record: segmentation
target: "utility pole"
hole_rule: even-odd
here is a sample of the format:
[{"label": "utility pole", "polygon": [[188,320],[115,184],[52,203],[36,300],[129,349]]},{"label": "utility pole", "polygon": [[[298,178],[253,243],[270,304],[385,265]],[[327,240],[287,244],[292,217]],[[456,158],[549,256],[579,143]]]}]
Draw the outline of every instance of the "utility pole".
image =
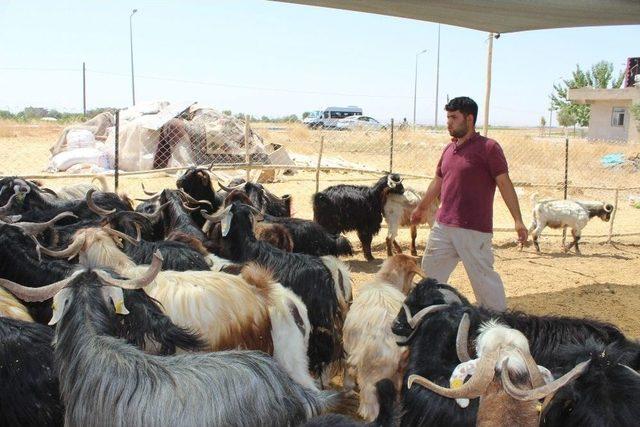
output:
[{"label": "utility pole", "polygon": [[486,137],[488,133],[489,113],[489,108],[491,88],[492,57],[493,45],[494,34],[490,32],[489,36],[489,40],[487,60],[487,66],[486,89],[485,97],[484,114],[484,118],[483,135]]},{"label": "utility pole", "polygon": [[435,106],[434,129],[437,130],[438,124],[438,107],[439,85],[439,73],[440,51],[440,34],[441,26],[442,25],[438,24],[438,31],[437,54],[437,59],[436,82]]},{"label": "utility pole", "polygon": [[417,89],[417,84],[418,62],[418,57],[423,53],[427,52],[427,50],[426,49],[417,53],[415,59],[415,66],[414,93],[413,114],[413,129],[415,132],[416,120],[416,111]]},{"label": "utility pole", "polygon": [[133,52],[132,29],[132,20],[133,16],[137,11],[137,9],[133,9],[131,14],[130,17],[130,44],[131,66],[131,76],[132,96],[132,100],[134,107],[135,105],[135,94],[134,71],[134,61]]},{"label": "utility pole", "polygon": [[82,69],[83,90],[83,116],[86,117],[86,69],[85,62],[83,62]]}]

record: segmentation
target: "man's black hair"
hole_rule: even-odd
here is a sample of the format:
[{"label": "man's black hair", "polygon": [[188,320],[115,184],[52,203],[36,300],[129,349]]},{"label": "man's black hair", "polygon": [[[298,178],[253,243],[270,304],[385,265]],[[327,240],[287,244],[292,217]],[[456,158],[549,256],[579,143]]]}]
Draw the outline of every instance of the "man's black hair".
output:
[{"label": "man's black hair", "polygon": [[450,100],[445,106],[445,110],[449,112],[458,111],[464,114],[465,117],[470,114],[472,114],[474,119],[474,127],[476,123],[478,110],[478,106],[474,100],[468,97],[457,97]]}]

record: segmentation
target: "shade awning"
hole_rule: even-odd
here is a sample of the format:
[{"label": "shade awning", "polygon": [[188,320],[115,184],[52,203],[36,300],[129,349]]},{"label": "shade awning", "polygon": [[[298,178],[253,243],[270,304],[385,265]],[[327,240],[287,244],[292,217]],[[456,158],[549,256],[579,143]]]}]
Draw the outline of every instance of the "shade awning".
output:
[{"label": "shade awning", "polygon": [[593,26],[620,25],[629,25],[640,24],[640,0],[456,0],[274,0],[284,2],[372,13],[440,23],[495,33],[503,33],[544,29]]}]

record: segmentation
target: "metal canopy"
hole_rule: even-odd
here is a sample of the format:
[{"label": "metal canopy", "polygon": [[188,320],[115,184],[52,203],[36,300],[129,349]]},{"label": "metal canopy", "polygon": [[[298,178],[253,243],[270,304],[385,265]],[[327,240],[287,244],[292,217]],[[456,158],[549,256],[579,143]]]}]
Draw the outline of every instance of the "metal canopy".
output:
[{"label": "metal canopy", "polygon": [[276,1],[372,13],[440,23],[495,33],[503,33],[543,29],[611,25],[629,25],[640,24],[640,0],[274,0]]}]

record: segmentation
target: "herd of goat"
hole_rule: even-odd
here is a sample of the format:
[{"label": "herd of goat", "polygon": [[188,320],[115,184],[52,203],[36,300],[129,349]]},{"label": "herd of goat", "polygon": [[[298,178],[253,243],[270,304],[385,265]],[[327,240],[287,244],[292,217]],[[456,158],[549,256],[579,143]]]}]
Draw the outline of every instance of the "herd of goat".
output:
[{"label": "herd of goat", "polygon": [[[628,338],[615,326],[587,319],[495,312],[473,305],[453,287],[429,279],[412,256],[402,254],[395,238],[422,194],[405,187],[399,174],[387,174],[372,186],[335,185],[313,196],[314,220],[291,218],[291,196],[278,197],[256,182],[233,181],[216,192],[207,169],[191,168],[177,180],[176,188],[150,193],[134,208],[132,199],[86,183],[55,190],[21,177],[0,178],[0,425],[23,426],[298,426],[468,426],[632,426],[640,419],[640,343]],[[581,229],[592,216],[608,220],[613,208],[605,203],[545,201],[535,202],[532,232],[535,245],[543,227],[572,227],[576,252]],[[385,217],[388,224],[387,259],[376,274],[352,296],[350,269],[337,257],[354,253],[343,232],[356,231],[366,260],[372,259],[371,243]],[[340,414],[357,388],[361,421]],[[330,387],[332,377],[343,374],[343,390]],[[433,204],[426,219],[432,226],[437,204]],[[416,227],[412,226],[411,254],[415,255]]]}]

